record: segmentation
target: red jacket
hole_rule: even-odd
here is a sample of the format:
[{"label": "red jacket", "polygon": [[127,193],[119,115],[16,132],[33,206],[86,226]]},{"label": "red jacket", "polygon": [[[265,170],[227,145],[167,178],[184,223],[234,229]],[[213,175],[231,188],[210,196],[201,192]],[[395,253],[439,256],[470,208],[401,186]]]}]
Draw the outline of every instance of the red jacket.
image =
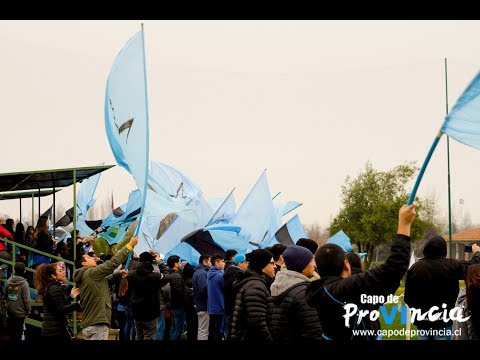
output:
[{"label": "red jacket", "polygon": [[[0,224],[0,238],[6,238],[13,241],[13,237],[9,231],[2,226]],[[6,247],[4,242],[0,241],[0,251],[6,251]]]}]

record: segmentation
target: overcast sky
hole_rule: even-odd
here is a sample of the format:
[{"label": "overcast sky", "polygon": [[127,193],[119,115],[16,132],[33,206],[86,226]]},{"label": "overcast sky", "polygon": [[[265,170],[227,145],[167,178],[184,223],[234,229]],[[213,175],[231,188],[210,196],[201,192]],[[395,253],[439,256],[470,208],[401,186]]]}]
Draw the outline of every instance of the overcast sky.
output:
[{"label": "overcast sky", "polygon": [[[144,21],[150,127],[150,158],[173,166],[188,176],[200,186],[207,198],[226,196],[234,186],[238,205],[266,167],[272,196],[280,190],[282,199],[304,202],[298,211],[303,224],[316,222],[326,227],[331,217],[336,215],[341,205],[341,188],[347,175],[356,176],[369,160],[376,170],[388,170],[406,161],[416,161],[420,167],[446,114],[444,58],[448,58],[448,88],[450,108],[480,68],[480,21]],[[105,84],[113,61],[128,39],[140,29],[141,21],[0,21],[0,88],[2,173],[115,163],[105,132],[104,119]],[[480,151],[450,140],[452,204],[471,216],[473,222],[480,223],[479,179]],[[446,139],[444,135],[432,158],[417,195],[436,193],[443,210],[447,209],[447,172]],[[116,206],[126,201],[129,191],[135,188],[131,175],[118,167],[102,174],[96,198],[103,199],[113,191]],[[18,212],[18,201],[1,201],[0,213]],[[41,209],[49,207],[52,201],[44,201]]]}]

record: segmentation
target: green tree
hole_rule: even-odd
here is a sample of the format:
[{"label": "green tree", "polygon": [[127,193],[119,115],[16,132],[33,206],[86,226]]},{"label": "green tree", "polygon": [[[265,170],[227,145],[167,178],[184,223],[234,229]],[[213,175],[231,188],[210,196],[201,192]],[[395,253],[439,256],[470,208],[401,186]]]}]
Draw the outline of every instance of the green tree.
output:
[{"label": "green tree", "polygon": [[[342,187],[342,206],[337,216],[332,220],[329,229],[331,235],[342,229],[349,237],[352,243],[357,245],[359,252],[366,252],[365,267],[369,269],[373,256],[373,252],[378,245],[390,242],[396,233],[397,228],[398,212],[401,206],[407,202],[409,194],[405,189],[406,183],[417,173],[418,169],[413,162],[398,166],[388,171],[376,171],[368,161],[364,170],[355,178],[347,177],[345,183]],[[426,228],[430,225],[429,221],[422,217],[422,211],[428,210],[421,203],[417,197],[415,203],[417,211],[417,215],[411,230],[411,239],[422,239]]]}]

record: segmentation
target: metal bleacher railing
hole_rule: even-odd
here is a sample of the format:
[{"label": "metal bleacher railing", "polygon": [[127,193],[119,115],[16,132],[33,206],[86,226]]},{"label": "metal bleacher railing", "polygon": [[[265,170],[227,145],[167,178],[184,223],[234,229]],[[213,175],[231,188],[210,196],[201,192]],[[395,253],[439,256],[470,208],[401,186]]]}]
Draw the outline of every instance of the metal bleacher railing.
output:
[{"label": "metal bleacher railing", "polygon": [[[12,246],[12,261],[0,258],[0,264],[3,263],[10,265],[13,267],[16,262],[16,247],[18,247],[27,250],[32,253],[37,254],[43,255],[55,260],[60,261],[72,266],[71,275],[75,269],[75,265],[72,261],[32,248],[25,245],[14,242],[4,238],[0,238],[0,242],[1,241]],[[41,328],[42,326],[42,322],[37,320],[31,319],[27,317],[25,319],[25,323]],[[76,311],[72,313],[73,321],[73,328],[76,335],[78,331],[77,326],[77,313]],[[43,306],[43,302],[37,301],[31,304],[32,307]],[[26,270],[30,272],[35,273],[35,269],[26,266]],[[75,283],[68,280],[63,281],[70,285],[75,286]],[[0,282],[6,283],[8,279],[0,277]],[[36,289],[30,287],[31,291],[36,293]]]}]

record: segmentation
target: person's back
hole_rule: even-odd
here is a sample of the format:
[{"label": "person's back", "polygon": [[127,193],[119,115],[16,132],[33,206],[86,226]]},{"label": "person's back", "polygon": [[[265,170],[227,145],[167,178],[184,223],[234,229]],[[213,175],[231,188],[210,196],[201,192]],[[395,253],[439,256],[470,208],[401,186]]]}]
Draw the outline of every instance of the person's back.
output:
[{"label": "person's back", "polygon": [[129,253],[138,242],[138,237],[133,237],[127,245],[122,249],[111,259],[102,264],[97,266],[95,260],[87,254],[81,255],[77,260],[77,268],[74,273],[73,279],[81,290],[81,295],[80,300],[83,310],[83,314],[82,325],[85,338],[89,340],[106,340],[108,337],[108,326],[110,325],[112,309],[112,304],[109,286],[106,278],[113,273],[116,268],[126,261]]},{"label": "person's back", "polygon": [[312,252],[300,246],[294,245],[286,248],[282,255],[285,261],[286,269],[277,273],[274,281],[271,287],[271,291],[273,307],[272,319],[270,327],[271,333],[274,341],[281,344],[288,343],[294,343],[306,341],[322,340],[322,330],[316,309],[310,306],[306,302],[306,293],[307,287],[310,283],[309,279],[314,273],[315,265]]},{"label": "person's back", "polygon": [[25,274],[25,266],[22,262],[17,262],[14,267],[14,275],[7,280],[7,309],[8,317],[7,321],[10,335],[14,341],[21,340],[21,339],[25,317],[28,317],[31,311],[29,286],[25,278],[21,276]]},{"label": "person's back", "polygon": [[270,292],[266,277],[273,278],[275,275],[275,263],[272,255],[270,251],[263,249],[257,249],[252,252],[248,259],[250,264],[248,269],[244,272],[237,273],[237,279],[234,284],[236,295],[232,324],[231,341],[258,342],[267,343],[272,341],[272,337],[268,326],[271,320],[272,305]]},{"label": "person's back", "polygon": [[342,248],[334,244],[327,244],[318,249],[315,256],[316,265],[321,277],[318,281],[313,281],[307,290],[307,303],[311,306],[317,308],[318,313],[324,334],[324,338],[341,341],[362,340],[376,339],[376,335],[372,337],[360,335],[355,337],[352,330],[358,329],[355,316],[346,317],[345,304],[353,304],[358,307],[358,310],[362,309],[361,295],[381,295],[386,296],[394,292],[398,288],[401,278],[407,269],[410,258],[410,228],[415,216],[415,209],[414,205],[407,206],[403,205],[399,212],[398,230],[391,246],[391,254],[383,264],[365,272],[352,275],[350,265]]},{"label": "person's back", "polygon": [[468,268],[466,278],[466,298],[468,315],[470,315],[470,319],[467,321],[468,331],[468,336],[470,340],[480,340],[480,264],[474,264]]},{"label": "person's back", "polygon": [[[459,280],[465,279],[466,271],[469,265],[480,262],[480,252],[475,252],[471,261],[462,261],[446,258],[447,251],[447,247],[445,239],[439,236],[435,236],[426,243],[424,250],[424,258],[418,260],[407,272],[405,287],[405,301],[410,308],[421,309],[422,314],[428,311],[434,306],[438,306],[438,308],[443,310],[442,304],[446,304],[448,312],[454,307],[459,293]],[[433,322],[427,320],[419,321],[415,321],[415,325],[420,329],[438,329],[451,325],[451,320],[447,323],[440,319]],[[479,248],[475,245],[475,249]]]},{"label": "person's back", "polygon": [[131,299],[132,309],[135,321],[135,325],[137,330],[136,335],[136,340],[154,340],[157,330],[157,322],[160,315],[161,297],[160,293],[161,287],[167,283],[168,279],[163,276],[160,272],[154,272],[153,264],[155,260],[154,256],[147,252],[145,252],[140,255],[140,261],[136,269],[131,272],[127,275],[128,282],[128,286],[131,291]]}]

